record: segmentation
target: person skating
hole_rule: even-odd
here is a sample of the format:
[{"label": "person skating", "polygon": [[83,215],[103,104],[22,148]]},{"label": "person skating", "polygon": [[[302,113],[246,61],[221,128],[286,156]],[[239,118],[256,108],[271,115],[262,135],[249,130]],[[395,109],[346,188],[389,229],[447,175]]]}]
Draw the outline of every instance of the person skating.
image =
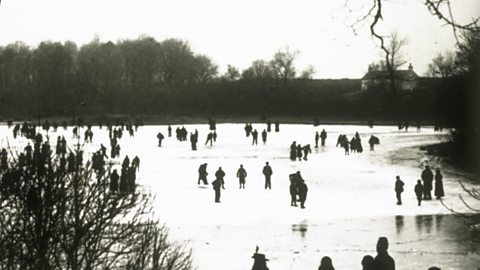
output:
[{"label": "person skating", "polygon": [[158,147],[161,147],[162,141],[164,138],[164,136],[160,131],[157,135],[158,143]]},{"label": "person skating", "polygon": [[323,129],[320,135],[321,141],[321,145],[322,147],[325,146],[325,142],[327,137],[327,133],[326,133],[325,129]]},{"label": "person skating", "polygon": [[440,169],[436,169],[435,180],[435,190],[434,194],[436,198],[436,199],[440,199],[445,196],[444,192],[443,181],[443,176],[440,171]]},{"label": "person skating", "polygon": [[302,179],[298,184],[298,193],[299,197],[300,205],[302,209],[305,208],[305,202],[307,197],[308,189],[308,188],[304,180]]},{"label": "person skating", "polygon": [[207,136],[207,141],[206,139],[205,145],[207,145],[210,141],[210,146],[212,146],[213,142],[213,134],[210,132]]},{"label": "person skating", "polygon": [[424,188],[422,184],[421,185],[421,180],[417,180],[417,183],[414,188],[414,192],[415,192],[418,203],[418,207],[419,206],[421,205],[422,197],[424,192]]},{"label": "person skating", "polygon": [[172,133],[172,130],[171,125],[168,125],[168,137],[171,137]]},{"label": "person skating", "polygon": [[118,174],[116,169],[114,169],[110,176],[110,191],[114,193],[118,192],[119,186],[119,180],[120,176]]},{"label": "person skating", "polygon": [[266,144],[267,138],[267,132],[265,129],[263,130],[261,136],[262,134],[262,138],[263,144]]},{"label": "person skating", "polygon": [[424,200],[430,200],[432,199],[431,194],[433,178],[434,178],[432,171],[431,171],[429,166],[427,165],[423,171],[421,175],[421,178],[423,182],[424,192]]},{"label": "person skating", "polygon": [[290,147],[290,158],[292,161],[296,161],[296,154],[297,150],[296,143],[297,142],[293,141]]},{"label": "person skating", "polygon": [[311,144],[308,144],[302,147],[304,157],[303,155],[303,159],[306,161],[309,159],[307,158],[309,153],[313,153],[312,152],[310,145]]},{"label": "person skating", "polygon": [[318,143],[320,136],[318,132],[318,130],[315,134],[315,148],[318,148]]},{"label": "person skating", "polygon": [[252,145],[257,145],[258,143],[258,133],[256,129],[251,133],[252,135]]},{"label": "person skating", "polygon": [[396,176],[395,189],[396,196],[397,200],[397,205],[402,205],[401,193],[404,191],[404,183],[400,178],[400,176]]},{"label": "person skating", "polygon": [[247,176],[247,172],[246,171],[243,167],[243,165],[240,165],[240,167],[237,172],[237,178],[239,178],[239,188],[242,189],[242,188],[245,189],[245,180]]},{"label": "person skating", "polygon": [[198,181],[198,185],[200,185],[200,181],[204,182],[203,183],[203,184],[208,185],[207,176],[208,175],[207,170],[207,163],[206,163],[199,165],[198,174],[199,172]]},{"label": "person skating", "polygon": [[320,267],[319,265],[318,270],[335,270],[333,266],[333,264],[331,258],[327,256],[326,256],[321,259]]},{"label": "person skating", "polygon": [[303,150],[301,145],[299,143],[296,148],[296,155],[299,161],[301,161],[303,156]]},{"label": "person skating", "polygon": [[269,162],[266,162],[266,164],[263,169],[262,173],[264,174],[265,178],[265,189],[271,189],[271,176],[273,173],[273,172],[270,166],[269,167]]},{"label": "person skating", "polygon": [[280,130],[280,124],[278,120],[276,121],[275,122],[275,132],[279,132]]},{"label": "person skating", "polygon": [[225,174],[221,168],[220,166],[216,173],[216,179],[212,182],[213,188],[215,192],[215,203],[220,203],[221,189],[224,189],[224,182],[223,178],[225,175]]}]

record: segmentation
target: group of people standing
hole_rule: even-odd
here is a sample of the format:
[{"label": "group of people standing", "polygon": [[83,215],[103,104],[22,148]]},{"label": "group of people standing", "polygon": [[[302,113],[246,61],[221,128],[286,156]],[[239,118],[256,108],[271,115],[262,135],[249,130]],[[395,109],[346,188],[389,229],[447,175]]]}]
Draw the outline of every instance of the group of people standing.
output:
[{"label": "group of people standing", "polygon": [[308,154],[313,152],[312,151],[310,145],[311,144],[304,145],[302,148],[301,144],[297,144],[294,140],[290,146],[290,158],[292,161],[296,161],[298,158],[298,161],[301,161],[302,159],[306,161],[308,160]]},{"label": "group of people standing", "polygon": [[[421,179],[417,180],[417,184],[415,185],[414,190],[417,200],[419,207],[421,204],[422,200],[432,200],[432,194],[431,194],[433,187],[433,179],[435,179],[435,187],[434,194],[436,199],[440,199],[444,197],[443,176],[439,168],[437,168],[434,176],[428,164],[422,172]],[[400,176],[396,176],[395,189],[397,200],[397,205],[402,205],[401,195],[404,191],[404,187],[405,183],[400,179]]]},{"label": "group of people standing", "polygon": [[[215,202],[220,203],[221,189],[225,189],[225,183],[224,178],[226,174],[220,166],[215,175],[215,180],[212,182],[213,188],[215,191]],[[199,186],[202,182],[204,185],[208,185],[208,181],[207,178],[208,174],[207,169],[207,163],[204,163],[199,166],[198,171],[198,179],[197,183]],[[246,179],[248,175],[247,172],[242,163],[237,171],[236,176],[239,181],[239,189],[245,189]],[[265,178],[265,189],[271,189],[271,178],[273,171],[268,161],[263,168],[262,173]]]}]

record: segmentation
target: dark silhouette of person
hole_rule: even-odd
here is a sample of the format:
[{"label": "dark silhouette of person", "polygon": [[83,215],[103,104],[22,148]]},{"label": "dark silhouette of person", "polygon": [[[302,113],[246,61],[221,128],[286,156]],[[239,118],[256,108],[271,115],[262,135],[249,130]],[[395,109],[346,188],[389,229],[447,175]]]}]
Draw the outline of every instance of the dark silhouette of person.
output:
[{"label": "dark silhouette of person", "polygon": [[301,161],[303,156],[303,150],[301,145],[299,143],[296,148],[296,155],[299,161]]},{"label": "dark silhouette of person", "polygon": [[199,165],[198,174],[199,172],[198,181],[198,185],[200,185],[200,181],[201,181],[206,185],[208,184],[207,177],[208,173],[207,172],[207,163],[206,163]]},{"label": "dark silhouette of person", "polygon": [[367,255],[363,257],[361,262],[362,266],[362,270],[375,270],[375,261],[373,257],[369,255]]},{"label": "dark silhouette of person", "polygon": [[275,132],[279,132],[280,130],[280,125],[278,119],[275,123]]},{"label": "dark silhouette of person", "polygon": [[336,147],[340,146],[343,147],[342,140],[343,137],[342,134],[339,134],[338,138],[337,139]]},{"label": "dark silhouette of person", "polygon": [[122,170],[124,170],[128,169],[128,168],[130,165],[130,161],[128,155],[126,155],[123,161],[122,166]]},{"label": "dark silhouette of person", "polygon": [[376,251],[377,249],[377,255],[374,260],[375,269],[382,270],[395,270],[395,262],[393,258],[388,254],[388,239],[385,237],[380,237],[377,242]]},{"label": "dark silhouette of person", "polygon": [[206,139],[205,145],[207,145],[210,141],[210,146],[212,146],[213,142],[213,134],[210,132],[207,136],[207,141]]},{"label": "dark silhouette of person", "polygon": [[345,155],[349,155],[350,151],[349,143],[348,141],[344,141],[342,144],[343,147],[345,152]]},{"label": "dark silhouette of person", "polygon": [[252,126],[250,124],[246,123],[244,129],[246,133],[246,137],[250,137],[249,136],[252,131]]},{"label": "dark silhouette of person", "polygon": [[220,166],[215,175],[216,177],[216,179],[212,182],[213,188],[215,192],[215,203],[220,203],[221,189],[224,189],[224,182],[223,178],[225,175],[225,174],[221,168]]},{"label": "dark silhouette of person", "polygon": [[356,141],[355,139],[356,145],[356,150],[358,153],[362,153],[363,151],[362,142],[361,144],[361,139],[358,132],[356,132],[355,137]]},{"label": "dark silhouette of person", "polygon": [[304,157],[303,155],[303,159],[306,161],[308,160],[307,158],[309,153],[312,153],[311,146],[310,148],[310,144],[308,144],[302,147]]},{"label": "dark silhouette of person", "polygon": [[214,130],[212,134],[212,138],[214,142],[216,142],[217,136],[217,134],[215,130]]},{"label": "dark silhouette of person", "polygon": [[252,267],[252,270],[269,270],[269,269],[266,264],[266,262],[269,260],[264,256],[266,255],[258,253],[259,248],[257,245],[255,252],[252,257],[254,259],[254,263]]},{"label": "dark silhouette of person", "polygon": [[293,141],[290,147],[290,158],[292,161],[296,161],[296,152],[297,150],[296,143],[297,142]]},{"label": "dark silhouette of person", "polygon": [[252,145],[257,145],[258,143],[258,133],[256,129],[252,132]]},{"label": "dark silhouette of person", "polygon": [[224,188],[224,181],[225,173],[220,166],[219,168],[215,174],[216,179],[219,179],[221,183],[222,188]]},{"label": "dark silhouette of person", "polygon": [[421,205],[422,197],[424,192],[424,188],[422,184],[421,185],[421,180],[417,180],[417,183],[414,188],[414,192],[415,192],[418,203],[418,207],[419,206]]},{"label": "dark silhouette of person", "polygon": [[265,189],[271,189],[271,176],[273,173],[273,172],[270,166],[269,167],[269,162],[266,162],[266,164],[263,169],[262,173],[264,174],[265,178]]},{"label": "dark silhouette of person", "polygon": [[133,160],[132,161],[132,165],[138,172],[139,170],[140,160],[138,156],[135,156]]},{"label": "dark silhouette of person", "polygon": [[378,137],[377,137],[373,135],[371,135],[368,142],[370,146],[370,151],[374,151],[374,148],[375,144],[379,144],[379,140]]},{"label": "dark silhouette of person", "polygon": [[320,136],[318,132],[318,130],[315,134],[315,148],[318,148],[318,143]]},{"label": "dark silhouette of person", "polygon": [[431,194],[433,178],[434,178],[433,174],[428,165],[427,165],[423,171],[421,175],[421,178],[423,182],[424,192],[424,200],[430,200],[432,199]]},{"label": "dark silhouette of person", "polygon": [[271,122],[269,119],[267,122],[267,132],[271,132]]},{"label": "dark silhouette of person", "polygon": [[305,208],[305,202],[307,197],[308,189],[307,185],[306,185],[304,180],[303,179],[297,184],[298,186],[298,193],[299,197],[300,205],[302,209]]},{"label": "dark silhouette of person", "polygon": [[157,135],[158,143],[158,147],[161,147],[162,141],[164,138],[164,136],[160,131]]},{"label": "dark silhouette of person", "polygon": [[119,187],[120,189],[120,193],[127,193],[128,191],[128,185],[127,170],[122,170],[120,177],[120,183]]},{"label": "dark silhouette of person", "polygon": [[136,183],[136,168],[132,166],[127,169],[127,175],[128,187],[129,193],[135,193]]},{"label": "dark silhouette of person", "polygon": [[440,199],[445,196],[444,192],[443,181],[443,176],[440,171],[440,169],[436,169],[435,178],[435,189],[434,194],[436,198],[436,199]]},{"label": "dark silhouette of person", "polygon": [[168,125],[168,137],[171,137],[172,133],[172,130],[171,125]]},{"label": "dark silhouette of person", "polygon": [[326,133],[325,129],[323,129],[320,135],[321,141],[321,146],[325,146],[325,142],[327,137],[327,133]]},{"label": "dark silhouette of person", "polygon": [[397,205],[402,205],[401,195],[404,190],[404,183],[400,178],[400,176],[396,176],[395,189],[396,196],[397,200]]},{"label": "dark silhouette of person", "polygon": [[261,136],[262,134],[262,138],[263,144],[266,144],[267,138],[267,132],[265,129],[263,130]]},{"label": "dark silhouette of person", "polygon": [[119,184],[119,180],[120,176],[118,174],[116,169],[114,169],[110,176],[110,191],[114,193],[118,192]]},{"label": "dark silhouette of person", "polygon": [[292,181],[291,180],[289,189],[291,198],[291,206],[293,206],[297,207],[297,193],[298,195],[297,188],[297,183],[294,181]]},{"label": "dark silhouette of person", "polygon": [[331,258],[327,256],[325,256],[321,259],[320,266],[319,265],[318,270],[334,270],[333,264]]},{"label": "dark silhouette of person", "polygon": [[197,136],[196,137],[195,133],[191,133],[190,135],[191,149],[194,151],[198,150],[197,149],[197,145],[196,145],[198,141]]},{"label": "dark silhouette of person", "polygon": [[240,167],[237,172],[237,176],[239,179],[239,188],[242,189],[242,188],[245,189],[245,185],[247,174],[246,170],[243,167],[243,165],[240,165]]}]

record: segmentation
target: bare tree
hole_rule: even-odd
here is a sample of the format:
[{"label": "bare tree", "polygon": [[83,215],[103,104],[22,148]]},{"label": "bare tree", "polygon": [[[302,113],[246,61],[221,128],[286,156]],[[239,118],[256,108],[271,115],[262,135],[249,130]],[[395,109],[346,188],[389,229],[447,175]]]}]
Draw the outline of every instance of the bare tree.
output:
[{"label": "bare tree", "polygon": [[433,77],[438,77],[445,78],[450,77],[457,73],[457,68],[456,63],[455,54],[449,51],[444,54],[439,53],[432,61],[433,62],[429,64],[428,69],[428,75],[432,76]]},{"label": "bare tree", "polygon": [[[80,147],[75,150],[75,170],[67,171],[60,166],[59,156],[52,155],[47,144],[43,144],[42,149],[48,149],[40,151],[40,144],[36,142],[32,161],[26,164],[15,158],[11,160],[7,170],[1,169],[0,201],[0,269],[50,269],[110,269],[125,268],[132,256],[137,256],[136,243],[126,240],[145,234],[141,229],[147,217],[152,215],[151,196],[147,193],[130,188],[128,193],[121,193],[110,188],[110,167],[100,170],[94,170],[89,162],[83,163]],[[171,250],[177,246],[161,246],[167,261],[174,255],[187,261],[191,258],[186,254],[167,253],[164,248]],[[175,263],[170,269],[188,269],[184,267],[178,268]],[[167,235],[164,230],[162,234],[163,240]],[[11,157],[18,157],[13,152]],[[158,230],[152,227],[153,231]]]},{"label": "bare tree", "polygon": [[296,70],[294,65],[294,61],[300,52],[296,51],[290,51],[289,47],[284,50],[280,50],[276,52],[273,58],[270,62],[273,72],[274,78],[282,80],[283,82],[287,82],[289,80],[294,79],[296,74]]},{"label": "bare tree", "polygon": [[316,73],[315,68],[312,65],[308,66],[305,70],[304,69],[300,75],[300,78],[303,79],[312,79],[314,74]]}]

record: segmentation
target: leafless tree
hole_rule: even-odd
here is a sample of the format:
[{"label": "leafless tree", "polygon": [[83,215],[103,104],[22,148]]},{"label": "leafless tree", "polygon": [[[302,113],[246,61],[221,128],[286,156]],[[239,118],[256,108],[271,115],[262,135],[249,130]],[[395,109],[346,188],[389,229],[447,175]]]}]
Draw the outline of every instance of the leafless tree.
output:
[{"label": "leafless tree", "polygon": [[296,51],[290,51],[289,47],[284,50],[280,50],[276,52],[273,58],[270,63],[272,68],[274,77],[283,81],[286,82],[294,78],[296,74],[296,70],[294,65],[294,61],[300,52]]},{"label": "leafless tree", "polygon": [[[110,189],[110,167],[96,172],[88,161],[84,164],[78,163],[73,173],[60,169],[58,155],[42,156],[38,154],[31,165],[20,165],[16,159],[12,159],[7,170],[0,171],[0,250],[0,269],[67,269],[71,270],[86,269],[124,269],[130,263],[129,259],[138,256],[137,243],[126,240],[145,236],[145,223],[152,214],[151,195],[140,190],[121,193]],[[167,233],[165,229],[149,223],[150,236],[161,238],[157,244],[144,246],[144,249],[150,251],[160,249],[166,262],[182,258],[188,267],[189,253],[182,253],[184,249],[171,245],[159,245],[160,241],[166,242]],[[74,151],[77,161],[81,154],[80,147]],[[189,269],[186,267],[176,268],[181,264],[172,264],[170,269]],[[171,251],[177,250],[178,254]]]},{"label": "leafless tree", "polygon": [[449,51],[444,54],[440,54],[440,53],[431,61],[433,62],[429,64],[428,69],[428,75],[433,77],[437,77],[444,78],[450,77],[457,73],[457,68],[456,63],[455,54]]}]

